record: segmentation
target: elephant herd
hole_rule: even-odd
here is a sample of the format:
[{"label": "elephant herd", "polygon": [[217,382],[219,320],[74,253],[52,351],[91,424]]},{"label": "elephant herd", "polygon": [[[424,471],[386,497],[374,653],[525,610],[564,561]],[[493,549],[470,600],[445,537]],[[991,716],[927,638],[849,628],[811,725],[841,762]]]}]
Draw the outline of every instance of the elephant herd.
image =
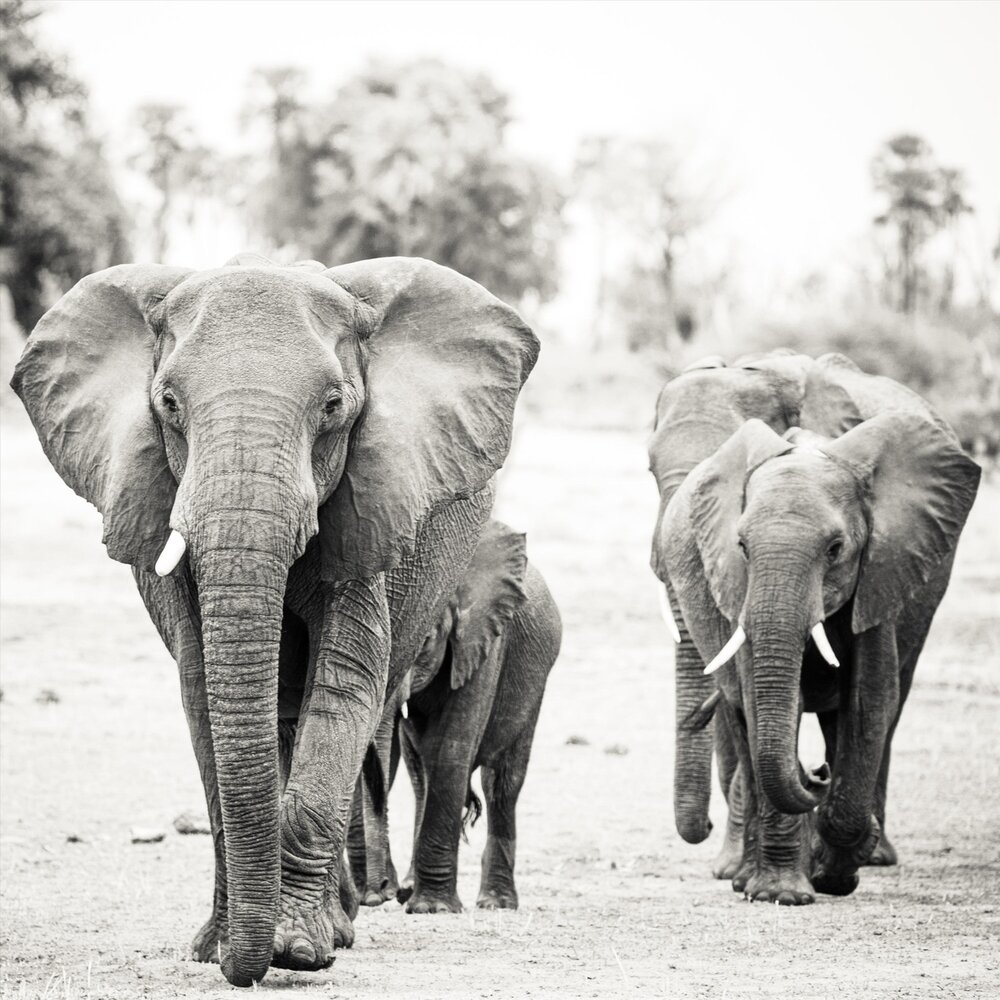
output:
[{"label": "elephant herd", "polygon": [[[199,272],[158,265],[123,265],[86,276],[43,317],[29,339],[13,380],[49,460],[69,486],[101,510],[108,555],[131,566],[144,604],[180,671],[182,699],[207,800],[216,856],[212,914],[193,940],[196,959],[219,962],[227,981],[249,987],[272,966],[309,970],[329,966],[336,948],[351,946],[357,907],[397,898],[413,913],[458,912],[457,851],[464,823],[483,809],[469,779],[480,767],[488,829],[478,907],[515,908],[515,814],[547,678],[561,646],[560,614],[519,533],[491,518],[495,475],[507,456],[516,401],[538,355],[538,341],[516,313],[471,280],[425,260],[389,257],[327,269],[314,261],[283,267],[243,254],[219,269]],[[690,843],[706,838],[713,755],[728,807],[727,838],[714,872],[751,899],[797,904],[854,891],[861,865],[895,863],[884,814],[892,737],[978,485],[979,473],[946,423],[918,396],[835,355],[812,359],[782,352],[729,365],[712,358],[669,381],[658,398],[649,459],[661,495],[651,558],[676,646],[675,811],[678,832]],[[402,759],[418,803],[410,869],[400,880],[389,852],[386,799]],[[797,756],[801,712],[816,712],[826,744],[826,762],[805,770]]]}]

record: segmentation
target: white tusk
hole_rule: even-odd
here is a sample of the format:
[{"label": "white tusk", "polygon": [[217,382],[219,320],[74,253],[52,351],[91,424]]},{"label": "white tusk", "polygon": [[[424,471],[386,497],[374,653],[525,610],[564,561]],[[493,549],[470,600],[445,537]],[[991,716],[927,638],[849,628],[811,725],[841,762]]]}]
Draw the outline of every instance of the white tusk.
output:
[{"label": "white tusk", "polygon": [[703,673],[707,675],[713,673],[729,661],[746,641],[746,634],[742,625],[738,625],[737,629],[722,649],[705,668]]},{"label": "white tusk", "polygon": [[811,636],[819,652],[825,661],[832,667],[839,667],[840,664],[833,650],[825,631],[822,621],[816,624],[811,632]]},{"label": "white tusk", "polygon": [[676,644],[680,643],[681,639],[678,627],[674,618],[668,601],[665,587],[658,587],[661,614],[667,626],[673,640]]},{"label": "white tusk", "polygon": [[186,543],[182,535],[173,529],[162,551],[155,564],[155,572],[163,578],[173,572],[184,555],[186,548]]},{"label": "white tusk", "polygon": [[400,707],[400,712],[401,716],[404,720],[408,718],[408,713],[407,702],[403,701]]}]

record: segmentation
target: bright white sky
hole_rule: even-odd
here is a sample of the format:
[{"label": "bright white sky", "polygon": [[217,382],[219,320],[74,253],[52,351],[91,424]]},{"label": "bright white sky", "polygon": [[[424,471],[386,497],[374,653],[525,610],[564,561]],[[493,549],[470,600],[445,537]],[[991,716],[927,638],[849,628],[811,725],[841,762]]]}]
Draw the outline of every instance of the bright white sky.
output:
[{"label": "bright white sky", "polygon": [[561,169],[570,166],[579,137],[589,133],[664,133],[690,145],[732,191],[714,227],[740,260],[769,283],[837,263],[868,228],[874,209],[867,166],[878,144],[893,133],[911,129],[928,139],[943,162],[965,170],[984,248],[995,243],[1000,222],[1000,4],[986,2],[798,3],[454,2],[349,2],[253,0],[69,0],[53,3],[39,25],[42,35],[66,53],[91,90],[96,120],[119,150],[132,108],[150,99],[187,105],[205,141],[225,149],[236,145],[236,121],[249,72],[261,65],[298,64],[312,76],[314,97],[327,94],[372,56],[409,57],[432,55],[489,74],[512,95],[516,120],[510,137],[518,148]]}]

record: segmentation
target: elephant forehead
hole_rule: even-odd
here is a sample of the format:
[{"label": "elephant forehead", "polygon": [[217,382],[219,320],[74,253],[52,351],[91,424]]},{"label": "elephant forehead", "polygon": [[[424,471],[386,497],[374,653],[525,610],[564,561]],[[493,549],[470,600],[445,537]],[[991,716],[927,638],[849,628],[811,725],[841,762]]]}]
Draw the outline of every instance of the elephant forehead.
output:
[{"label": "elephant forehead", "polygon": [[304,269],[234,266],[200,272],[177,286],[163,302],[164,319],[178,341],[197,332],[202,338],[225,337],[232,343],[242,338],[266,337],[281,340],[318,334],[339,339],[353,333],[354,302],[349,293],[325,277]]},{"label": "elephant forehead", "polygon": [[815,509],[831,502],[839,506],[845,505],[859,498],[859,484],[846,468],[818,449],[810,447],[802,447],[766,461],[753,472],[747,483],[746,496],[747,506],[756,501],[782,504],[791,508]]}]

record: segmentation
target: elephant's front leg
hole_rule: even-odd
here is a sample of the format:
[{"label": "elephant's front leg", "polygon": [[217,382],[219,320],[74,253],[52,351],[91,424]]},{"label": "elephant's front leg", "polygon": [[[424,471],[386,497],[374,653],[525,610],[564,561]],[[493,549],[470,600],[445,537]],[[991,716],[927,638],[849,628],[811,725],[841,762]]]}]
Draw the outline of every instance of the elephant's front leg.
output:
[{"label": "elephant's front leg", "polygon": [[806,816],[784,814],[777,811],[758,788],[750,751],[747,729],[739,720],[733,707],[724,698],[719,705],[719,721],[727,727],[732,735],[739,763],[729,789],[741,814],[743,835],[742,858],[733,877],[733,889],[752,901],[773,902],[785,905],[805,905],[815,900],[808,874],[811,838],[811,824]]},{"label": "elephant's front leg", "polygon": [[499,666],[498,658],[495,652],[479,668],[474,676],[463,688],[451,693],[442,707],[433,709],[422,721],[419,700],[414,707],[414,724],[423,723],[420,753],[426,783],[424,800],[413,856],[413,892],[406,904],[406,912],[419,914],[461,912],[462,906],[457,893],[457,863],[463,811],[468,799],[470,777],[477,751],[481,744],[496,688]]},{"label": "elephant's front leg", "polygon": [[367,580],[331,585],[325,595],[322,636],[314,669],[309,679],[289,779],[282,801],[281,828],[282,878],[280,912],[275,938],[273,965],[298,969],[321,969],[332,962],[335,948],[353,944],[353,926],[341,903],[340,885],[342,856],[352,797],[364,756],[382,711],[390,652],[390,625],[383,575]]},{"label": "elephant's front leg", "polygon": [[837,718],[836,749],[831,792],[819,809],[817,827],[820,839],[813,865],[813,883],[818,891],[835,895],[849,895],[858,885],[858,867],[867,862],[879,841],[881,830],[876,814],[878,781],[888,742],[899,713],[900,687],[895,634],[891,626],[881,625],[857,636],[851,661],[841,680],[841,702]]}]

